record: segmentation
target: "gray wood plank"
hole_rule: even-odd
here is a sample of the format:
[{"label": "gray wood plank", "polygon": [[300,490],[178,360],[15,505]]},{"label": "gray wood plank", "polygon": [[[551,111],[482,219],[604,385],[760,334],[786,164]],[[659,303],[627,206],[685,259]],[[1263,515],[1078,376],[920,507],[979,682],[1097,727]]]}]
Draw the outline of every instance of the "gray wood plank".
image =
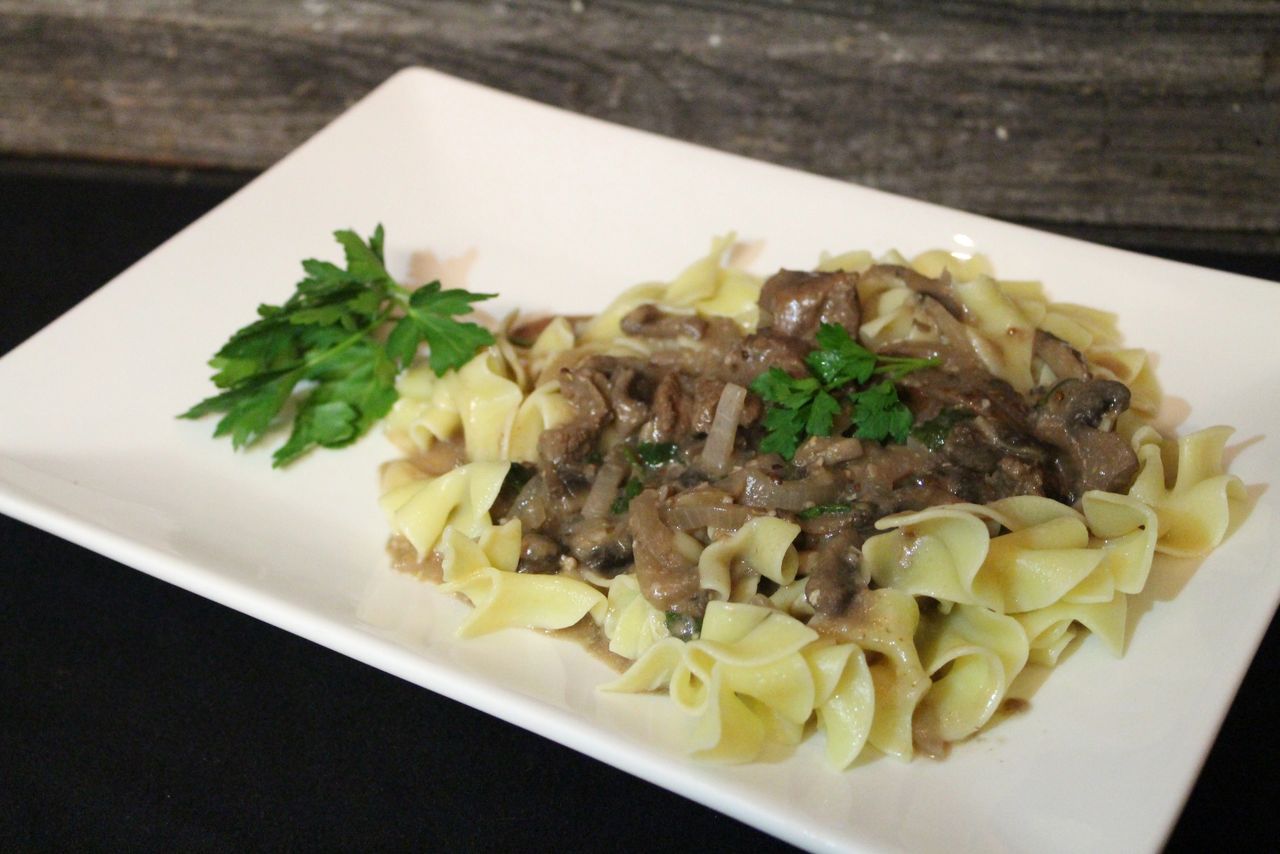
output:
[{"label": "gray wood plank", "polygon": [[727,150],[995,216],[1156,245],[1276,251],[1280,242],[1280,2],[1084,2],[715,2],[407,2],[124,0],[98,4],[67,0],[0,0],[0,153],[252,170],[266,167],[399,67],[420,64],[595,116]]}]

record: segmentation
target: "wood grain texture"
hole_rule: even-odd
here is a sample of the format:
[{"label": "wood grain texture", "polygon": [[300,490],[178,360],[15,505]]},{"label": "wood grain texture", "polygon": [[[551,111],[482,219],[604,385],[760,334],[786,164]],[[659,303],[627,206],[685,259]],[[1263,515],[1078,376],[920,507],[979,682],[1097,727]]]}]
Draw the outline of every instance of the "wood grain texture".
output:
[{"label": "wood grain texture", "polygon": [[714,2],[407,2],[124,0],[0,0],[0,153],[253,170],[269,165],[401,66],[424,65],[583,113],[723,149],[957,207],[1123,242],[1259,251],[1280,250],[1280,2],[1084,2]]}]

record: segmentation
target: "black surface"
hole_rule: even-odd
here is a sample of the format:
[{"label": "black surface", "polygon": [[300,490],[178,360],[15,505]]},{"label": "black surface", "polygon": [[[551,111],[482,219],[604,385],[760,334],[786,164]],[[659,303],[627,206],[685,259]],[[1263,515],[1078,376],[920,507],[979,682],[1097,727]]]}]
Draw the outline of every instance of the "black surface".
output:
[{"label": "black surface", "polygon": [[[754,830],[578,754],[22,524],[0,516],[0,849],[188,849],[301,848],[487,850],[699,849],[767,851],[786,847]],[[235,189],[235,177],[78,174],[68,178],[10,163],[0,173],[0,354],[9,350]],[[1275,806],[1277,631],[1273,623],[1170,842],[1170,850],[1204,850],[1280,839]],[[1274,278],[1280,259],[1200,254],[1186,260]],[[5,400],[0,413],[23,404]]]}]

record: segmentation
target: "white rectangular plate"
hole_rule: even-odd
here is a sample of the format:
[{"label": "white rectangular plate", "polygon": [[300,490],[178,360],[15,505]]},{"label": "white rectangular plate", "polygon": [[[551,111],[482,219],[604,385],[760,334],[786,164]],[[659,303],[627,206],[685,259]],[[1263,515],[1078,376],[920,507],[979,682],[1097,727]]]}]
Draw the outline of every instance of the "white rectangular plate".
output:
[{"label": "white rectangular plate", "polygon": [[[548,108],[424,70],[401,72],[272,169],[0,362],[0,510],[155,575],[584,752],[809,849],[1149,851],[1167,834],[1280,595],[1280,506],[1272,489],[1280,464],[1267,428],[1280,422],[1280,364],[1273,356],[1280,286],[1137,256],[686,145]],[[1128,341],[1155,351],[1162,385],[1183,404],[1181,431],[1227,422],[1239,429],[1229,453],[1254,502],[1246,522],[1204,563],[1161,560],[1133,609],[1136,624],[1127,654],[1117,661],[1088,640],[1038,689],[1029,712],[1008,720],[939,762],[878,759],[840,774],[824,766],[816,738],[775,762],[725,769],[690,762],[680,752],[680,725],[662,698],[598,695],[607,669],[571,644],[517,631],[461,643],[450,636],[464,606],[429,587],[415,588],[422,614],[391,628],[368,590],[384,564],[385,524],[376,506],[375,466],[393,451],[379,435],[345,451],[315,453],[283,473],[269,469],[268,448],[240,455],[208,437],[213,424],[178,421],[173,416],[210,391],[204,361],[261,301],[278,302],[290,293],[303,257],[335,257],[330,231],[349,226],[366,233],[385,222],[393,272],[406,270],[413,250],[434,251],[458,285],[502,294],[498,311],[517,306],[588,313],[637,280],[669,278],[726,230],[764,243],[756,271],[812,265],[823,250],[954,248],[987,252],[1003,277],[1043,279],[1053,298],[1116,310]]]}]

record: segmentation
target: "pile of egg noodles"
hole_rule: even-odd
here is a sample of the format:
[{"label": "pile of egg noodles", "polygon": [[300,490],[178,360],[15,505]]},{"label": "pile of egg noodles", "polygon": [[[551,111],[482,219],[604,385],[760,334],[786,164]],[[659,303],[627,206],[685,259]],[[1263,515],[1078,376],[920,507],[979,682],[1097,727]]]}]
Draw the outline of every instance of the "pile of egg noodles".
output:
[{"label": "pile of egg noodles", "polygon": [[[920,752],[936,754],[982,730],[999,712],[1019,674],[1030,666],[1053,667],[1077,636],[1089,632],[1118,656],[1123,651],[1128,597],[1144,589],[1155,555],[1204,555],[1222,541],[1243,486],[1223,468],[1226,426],[1166,439],[1151,424],[1161,399],[1145,350],[1123,346],[1112,314],[1049,300],[1038,282],[997,280],[983,256],[961,259],[937,250],[910,259],[857,252],[823,258],[816,269],[858,272],[875,263],[907,264],[928,277],[946,273],[966,294],[967,331],[990,371],[1022,392],[1053,380],[1033,360],[1026,337],[1005,335],[1008,328],[1049,331],[1083,354],[1093,372],[1129,386],[1133,404],[1115,426],[1139,457],[1139,471],[1127,493],[1090,491],[1074,507],[1040,496],[1016,496],[984,505],[957,503],[881,518],[861,551],[868,583],[837,630],[813,629],[796,547],[799,525],[774,515],[759,515],[735,530],[718,530],[691,556],[710,599],[696,640],[672,637],[664,615],[646,600],[630,572],[606,577],[569,561],[559,574],[517,573],[522,535],[520,519],[497,523],[489,513],[513,464],[537,461],[539,436],[574,415],[557,382],[557,366],[586,353],[644,357],[647,342],[623,334],[619,320],[637,306],[652,303],[668,313],[730,318],[749,334],[758,322],[761,279],[727,262],[734,242],[726,236],[673,280],[631,287],[594,319],[555,318],[531,342],[513,343],[504,323],[495,342],[460,369],[437,378],[424,364],[405,372],[387,430],[406,458],[383,467],[381,502],[407,567],[420,569],[472,605],[457,634],[468,637],[509,628],[552,630],[589,626],[624,669],[603,692],[665,692],[688,717],[688,749],[698,757],[725,762],[752,761],[772,744],[797,745],[816,725],[831,765],[846,768],[869,749],[905,760]],[[863,312],[858,338],[874,348],[917,333],[909,289],[879,286],[877,293],[859,292]],[[456,450],[455,465],[442,473],[420,463],[445,447]]]}]

